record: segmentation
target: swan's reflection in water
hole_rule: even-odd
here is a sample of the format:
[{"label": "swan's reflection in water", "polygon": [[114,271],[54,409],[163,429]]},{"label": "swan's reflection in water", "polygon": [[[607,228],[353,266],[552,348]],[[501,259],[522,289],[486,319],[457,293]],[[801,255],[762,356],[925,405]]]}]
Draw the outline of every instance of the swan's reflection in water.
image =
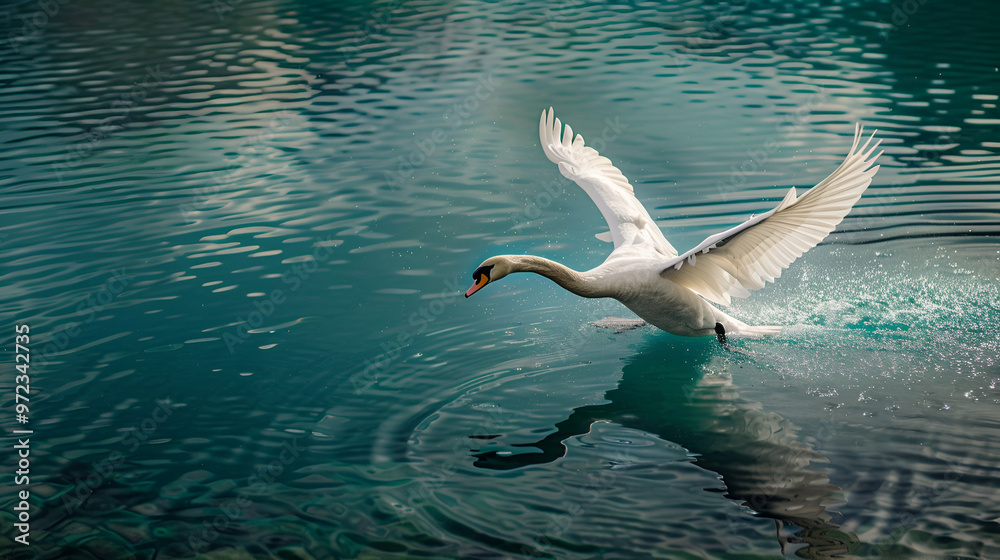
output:
[{"label": "swan's reflection in water", "polygon": [[[727,370],[747,357],[722,354],[702,340],[666,341],[661,337],[627,361],[618,387],[605,393],[609,403],[579,407],[555,426],[557,430],[537,442],[514,444],[525,451],[507,455],[489,450],[474,450],[476,467],[504,470],[557,461],[567,453],[566,440],[589,432],[592,423],[604,420],[649,433],[683,446],[694,456],[694,464],[719,474],[726,487],[726,497],[744,504],[759,515],[775,519],[779,543],[784,552],[787,542],[807,544],[795,552],[803,558],[848,558],[858,542],[857,537],[838,528],[826,507],[840,500],[841,490],[820,473],[809,469],[810,464],[827,460],[800,440],[797,427],[779,415],[762,410],[761,404],[742,399]],[[800,527],[796,536],[786,537],[785,523]]]}]

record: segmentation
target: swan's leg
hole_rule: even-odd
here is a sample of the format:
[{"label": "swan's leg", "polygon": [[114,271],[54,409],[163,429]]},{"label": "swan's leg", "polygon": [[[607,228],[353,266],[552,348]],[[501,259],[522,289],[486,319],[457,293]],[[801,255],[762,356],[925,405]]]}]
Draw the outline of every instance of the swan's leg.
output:
[{"label": "swan's leg", "polygon": [[781,535],[781,529],[783,528],[783,524],[781,520],[775,518],[777,539],[780,546],[782,555],[784,555],[788,539],[787,539]]},{"label": "swan's leg", "polygon": [[602,328],[614,328],[616,334],[626,331],[642,327],[646,325],[646,321],[639,319],[633,319],[614,317],[606,317],[606,318],[590,323],[591,325]]},{"label": "swan's leg", "polygon": [[721,345],[726,346],[727,344],[726,332],[724,327],[721,323],[717,322],[715,326],[715,330],[718,340]]}]

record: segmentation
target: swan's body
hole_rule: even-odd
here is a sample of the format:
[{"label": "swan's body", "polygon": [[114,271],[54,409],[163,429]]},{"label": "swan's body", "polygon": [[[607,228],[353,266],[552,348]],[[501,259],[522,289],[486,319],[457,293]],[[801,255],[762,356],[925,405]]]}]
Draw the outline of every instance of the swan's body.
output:
[{"label": "swan's body", "polygon": [[869,147],[871,138],[859,149],[862,129],[856,126],[854,143],[844,162],[831,175],[797,199],[794,187],[775,209],[750,219],[740,225],[710,237],[691,250],[679,256],[633,193],[633,188],[612,162],[584,144],[583,138],[566,125],[565,130],[551,109],[542,113],[540,124],[541,145],[548,158],[559,166],[561,173],[581,186],[599,207],[611,230],[597,238],[614,242],[615,249],[599,267],[581,273],[542,257],[506,255],[489,258],[473,273],[475,283],[466,294],[467,298],[487,284],[514,272],[533,272],[549,278],[567,290],[586,298],[611,297],[621,302],[641,318],[666,332],[686,336],[718,335],[722,342],[725,334],[776,335],[781,327],[746,325],[710,304],[729,305],[732,297],[747,297],[750,289],[758,289],[778,277],[791,262],[824,239],[844,218],[870,183],[879,166],[871,166],[880,153],[871,157],[879,142]]}]

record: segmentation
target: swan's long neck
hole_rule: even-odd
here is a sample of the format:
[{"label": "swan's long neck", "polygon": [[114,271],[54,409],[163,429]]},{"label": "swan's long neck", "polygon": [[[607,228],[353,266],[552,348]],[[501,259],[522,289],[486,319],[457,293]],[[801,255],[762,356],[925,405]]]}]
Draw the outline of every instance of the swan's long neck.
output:
[{"label": "swan's long neck", "polygon": [[606,297],[607,295],[595,285],[592,279],[578,272],[556,262],[540,257],[529,255],[517,256],[508,256],[512,266],[512,272],[532,272],[548,278],[563,288],[579,296],[589,298]]}]

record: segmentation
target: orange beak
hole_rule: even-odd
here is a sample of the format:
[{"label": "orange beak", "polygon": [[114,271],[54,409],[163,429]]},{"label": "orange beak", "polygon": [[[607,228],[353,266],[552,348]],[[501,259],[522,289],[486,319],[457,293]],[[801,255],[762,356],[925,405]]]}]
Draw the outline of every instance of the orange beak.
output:
[{"label": "orange beak", "polygon": [[488,283],[489,279],[486,274],[482,274],[479,278],[467,292],[466,291],[465,297],[467,298],[476,292]]}]

